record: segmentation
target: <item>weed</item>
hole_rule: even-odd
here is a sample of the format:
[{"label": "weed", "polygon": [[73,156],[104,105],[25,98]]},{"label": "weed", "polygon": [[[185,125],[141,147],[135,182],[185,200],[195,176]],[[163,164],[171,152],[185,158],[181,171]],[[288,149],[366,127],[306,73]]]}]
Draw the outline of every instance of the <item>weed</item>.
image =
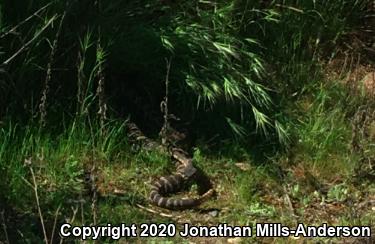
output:
[{"label": "weed", "polygon": [[[28,4],[15,0],[0,3],[0,172],[0,209],[2,226],[0,242],[22,239],[27,242],[58,241],[57,226],[63,222],[82,225],[154,222],[186,222],[208,224],[222,222],[253,225],[257,222],[280,222],[292,225],[297,221],[309,224],[331,223],[356,225],[373,224],[373,210],[368,207],[372,200],[373,186],[372,182],[352,180],[363,159],[371,159],[373,126],[368,122],[369,137],[364,138],[367,131],[360,132],[355,142],[362,143],[362,152],[351,151],[351,118],[366,98],[353,96],[344,86],[323,76],[324,60],[334,57],[338,51],[351,44],[347,42],[349,36],[358,31],[369,1],[252,1],[248,0],[222,1],[84,1],[32,1]],[[125,132],[126,117],[131,116],[151,130],[159,130],[162,120],[159,105],[164,94],[165,67],[163,60],[172,56],[173,63],[167,73],[168,108],[163,117],[174,114],[184,122],[188,122],[197,139],[194,150],[194,162],[212,178],[218,193],[217,199],[206,202],[203,208],[217,209],[217,214],[189,211],[157,215],[139,207],[147,204],[148,184],[157,176],[169,173],[172,163],[166,154],[156,151],[132,150]],[[187,241],[177,237],[171,241]],[[32,161],[32,168],[23,164]],[[38,112],[41,119],[34,120]]]}]

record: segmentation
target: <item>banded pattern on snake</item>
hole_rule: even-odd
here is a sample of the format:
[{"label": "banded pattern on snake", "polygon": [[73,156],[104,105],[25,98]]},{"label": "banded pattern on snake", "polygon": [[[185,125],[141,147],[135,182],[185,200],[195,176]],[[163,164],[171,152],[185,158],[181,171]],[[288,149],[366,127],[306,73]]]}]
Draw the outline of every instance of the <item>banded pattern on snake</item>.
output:
[{"label": "banded pattern on snake", "polygon": [[[128,123],[128,132],[129,138],[141,143],[146,150],[158,149],[167,150],[177,165],[176,171],[169,175],[161,177],[152,184],[149,198],[152,204],[163,208],[172,209],[184,209],[196,207],[213,195],[214,191],[212,188],[212,184],[205,174],[193,166],[192,160],[185,151],[177,147],[166,148],[154,141],[146,137],[135,123]],[[198,185],[198,190],[200,191],[201,195],[197,197],[181,198],[172,198],[168,195],[181,191],[186,185],[194,180]]]}]

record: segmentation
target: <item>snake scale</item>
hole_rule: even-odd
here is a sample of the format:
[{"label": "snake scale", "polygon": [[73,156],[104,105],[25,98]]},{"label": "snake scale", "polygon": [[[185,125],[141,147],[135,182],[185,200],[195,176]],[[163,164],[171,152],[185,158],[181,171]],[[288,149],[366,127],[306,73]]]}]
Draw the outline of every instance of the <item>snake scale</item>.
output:
[{"label": "snake scale", "polygon": [[[175,146],[171,146],[172,144],[167,147],[160,144],[155,141],[150,139],[144,135],[137,125],[129,121],[127,125],[129,139],[135,142],[140,143],[145,150],[153,150],[157,149],[166,151],[169,153],[176,164],[176,171],[169,175],[161,177],[151,185],[151,190],[149,195],[149,199],[152,204],[162,208],[171,209],[184,209],[196,207],[213,195],[214,191],[212,188],[212,184],[207,176],[198,168],[194,167],[192,158],[190,158],[186,152],[180,148]],[[197,183],[199,196],[198,197],[180,198],[173,198],[169,195],[179,192],[193,182]]]}]

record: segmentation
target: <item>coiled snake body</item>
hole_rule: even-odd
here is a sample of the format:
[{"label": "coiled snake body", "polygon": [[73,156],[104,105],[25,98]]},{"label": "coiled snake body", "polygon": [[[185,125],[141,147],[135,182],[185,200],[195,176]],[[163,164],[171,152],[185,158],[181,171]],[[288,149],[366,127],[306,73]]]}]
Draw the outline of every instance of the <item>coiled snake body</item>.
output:
[{"label": "coiled snake body", "polygon": [[[146,150],[165,149],[167,150],[176,164],[176,171],[169,175],[161,177],[152,184],[149,198],[152,204],[163,208],[172,209],[183,209],[195,207],[199,205],[214,194],[210,180],[208,178],[200,169],[193,166],[193,160],[189,157],[187,153],[180,148],[174,146],[167,148],[146,137],[134,123],[128,123],[128,134],[130,138],[137,142],[140,142]],[[191,182],[197,182],[199,197],[179,198],[171,198],[169,195],[180,191]]]}]

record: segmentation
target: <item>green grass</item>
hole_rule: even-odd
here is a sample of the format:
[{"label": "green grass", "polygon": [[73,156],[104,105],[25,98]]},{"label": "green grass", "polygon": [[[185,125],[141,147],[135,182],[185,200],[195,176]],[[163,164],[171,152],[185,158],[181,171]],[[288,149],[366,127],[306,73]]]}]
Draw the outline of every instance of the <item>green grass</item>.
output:
[{"label": "green grass", "polygon": [[355,159],[355,156],[350,153],[350,146],[348,142],[351,140],[351,136],[352,130],[348,116],[349,110],[347,106],[349,101],[345,101],[348,95],[344,92],[339,93],[336,91],[344,89],[339,84],[331,85],[329,83],[323,87],[319,87],[313,96],[304,96],[298,104],[300,108],[301,114],[297,119],[301,122],[296,125],[297,127],[295,138],[298,140],[293,150],[300,153],[301,159],[297,159],[297,161],[301,160],[310,165],[314,168],[318,168],[321,172],[326,172],[326,176],[333,175],[338,171],[342,174],[348,174],[352,173]]},{"label": "green grass", "polygon": [[[109,121],[101,129],[99,120],[82,117],[76,120],[63,122],[64,128],[49,132],[41,128],[38,123],[31,122],[26,126],[5,120],[0,129],[0,158],[2,199],[9,218],[14,220],[6,222],[8,235],[16,239],[22,238],[31,242],[43,242],[43,236],[33,186],[32,168],[38,188],[38,198],[49,239],[55,218],[58,224],[74,219],[74,225],[103,224],[167,222],[178,223],[187,222],[205,224],[227,223],[234,225],[251,225],[262,222],[279,222],[293,227],[296,222],[318,225],[324,222],[334,224],[357,225],[374,225],[373,209],[356,207],[370,199],[375,187],[373,183],[354,177],[360,162],[360,155],[350,152],[351,136],[351,124],[350,115],[357,98],[348,96],[346,88],[331,81],[321,80],[319,85],[310,87],[303,95],[298,96],[288,108],[290,127],[294,128],[291,135],[290,148],[267,157],[255,157],[254,153],[260,150],[238,142],[224,141],[220,145],[212,147],[203,140],[198,143],[193,152],[195,164],[202,168],[214,182],[217,197],[203,204],[202,209],[219,209],[219,214],[216,218],[209,214],[191,210],[176,212],[165,211],[171,217],[165,217],[140,209],[136,204],[149,207],[147,198],[150,183],[158,177],[170,173],[173,166],[168,156],[160,152],[134,151],[134,147],[128,144],[125,129],[125,121]],[[93,199],[88,190],[85,181],[86,173],[92,169],[100,194],[96,200],[96,209],[92,210]],[[188,241],[177,237],[171,240]],[[320,209],[323,203],[326,210]],[[119,196],[114,192],[123,192]],[[24,164],[29,161],[31,165]]]},{"label": "green grass", "polygon": [[[148,206],[147,197],[150,182],[157,177],[167,173],[172,165],[167,156],[158,152],[133,152],[127,143],[123,123],[114,121],[105,125],[105,136],[101,136],[97,122],[89,129],[87,123],[75,122],[60,133],[48,134],[32,128],[17,126],[7,123],[1,127],[1,148],[0,160],[3,171],[2,190],[6,205],[24,225],[13,226],[9,223],[8,230],[12,238],[19,238],[22,233],[30,242],[42,241],[40,225],[26,226],[29,221],[39,222],[35,197],[32,190],[32,177],[28,166],[24,165],[25,159],[30,159],[38,187],[40,205],[49,234],[58,208],[59,212],[57,219],[58,224],[72,218],[76,210],[74,224],[78,225],[94,223],[94,213],[91,207],[92,199],[84,186],[84,172],[96,165],[94,171],[102,195],[97,199],[96,206],[95,223],[102,224],[166,222],[221,223],[251,225],[256,222],[280,222],[292,226],[296,220],[308,224],[319,224],[323,222],[367,225],[373,223],[370,210],[362,210],[354,215],[353,211],[354,205],[348,206],[342,204],[347,200],[358,202],[366,196],[366,191],[373,191],[374,185],[355,186],[352,182],[350,169],[357,162],[352,160],[350,167],[345,163],[349,156],[347,148],[349,141],[346,135],[348,123],[343,118],[342,110],[336,107],[334,115],[336,126],[332,127],[332,117],[326,116],[322,119],[322,113],[330,114],[332,108],[318,106],[319,114],[313,108],[304,121],[300,118],[299,128],[301,140],[293,151],[293,156],[286,164],[284,155],[276,156],[261,165],[255,164],[245,152],[239,158],[237,154],[239,150],[233,152],[233,157],[216,154],[206,154],[197,148],[194,154],[195,161],[209,176],[214,182],[218,195],[204,204],[202,208],[216,208],[220,210],[218,218],[194,211],[170,212],[168,218],[139,209],[135,204]],[[315,206],[323,202],[332,208],[331,215],[321,210],[314,210]],[[290,210],[285,199],[286,195],[291,199],[295,209]],[[341,211],[335,210],[334,204],[342,207]],[[115,190],[122,191],[122,196],[114,194]],[[331,137],[340,138],[340,141],[326,139]],[[320,154],[318,158],[310,147]],[[291,211],[298,216],[292,218]],[[324,164],[325,160],[329,161],[329,165]],[[19,232],[9,231],[13,228]]]},{"label": "green grass", "polygon": [[[0,2],[0,134],[0,241],[22,239],[24,243],[41,243],[45,240],[39,209],[43,217],[47,239],[51,238],[53,225],[69,221],[77,225],[133,223],[175,223],[212,224],[251,225],[262,222],[278,222],[292,226],[299,222],[317,225],[323,223],[353,225],[374,225],[374,211],[366,203],[374,200],[375,184],[362,175],[374,176],[367,162],[372,159],[373,143],[364,132],[359,139],[364,152],[352,151],[352,122],[359,107],[365,104],[371,108],[369,99],[352,91],[335,78],[326,75],[325,62],[351,47],[349,55],[357,56],[360,52],[348,39],[360,31],[369,1],[258,1],[155,1],[32,1],[26,5],[17,0]],[[194,161],[213,181],[218,196],[202,204],[202,210],[163,211],[166,215],[151,212],[141,207],[153,208],[147,203],[150,184],[158,177],[174,170],[169,156],[161,152],[140,150],[129,144],[125,128],[128,115],[154,136],[160,127],[161,115],[159,105],[165,94],[166,67],[165,60],[172,60],[169,81],[169,112],[178,116],[195,139],[192,150]],[[279,240],[250,238],[243,243],[257,242],[296,243],[302,241],[290,238]],[[92,195],[88,175],[96,179],[98,196]],[[177,237],[162,241],[176,242],[203,241],[207,239],[185,239]],[[147,239],[151,243],[158,243],[161,239]],[[59,242],[59,235],[54,233],[54,242]],[[130,242],[145,240],[125,239]]]}]

